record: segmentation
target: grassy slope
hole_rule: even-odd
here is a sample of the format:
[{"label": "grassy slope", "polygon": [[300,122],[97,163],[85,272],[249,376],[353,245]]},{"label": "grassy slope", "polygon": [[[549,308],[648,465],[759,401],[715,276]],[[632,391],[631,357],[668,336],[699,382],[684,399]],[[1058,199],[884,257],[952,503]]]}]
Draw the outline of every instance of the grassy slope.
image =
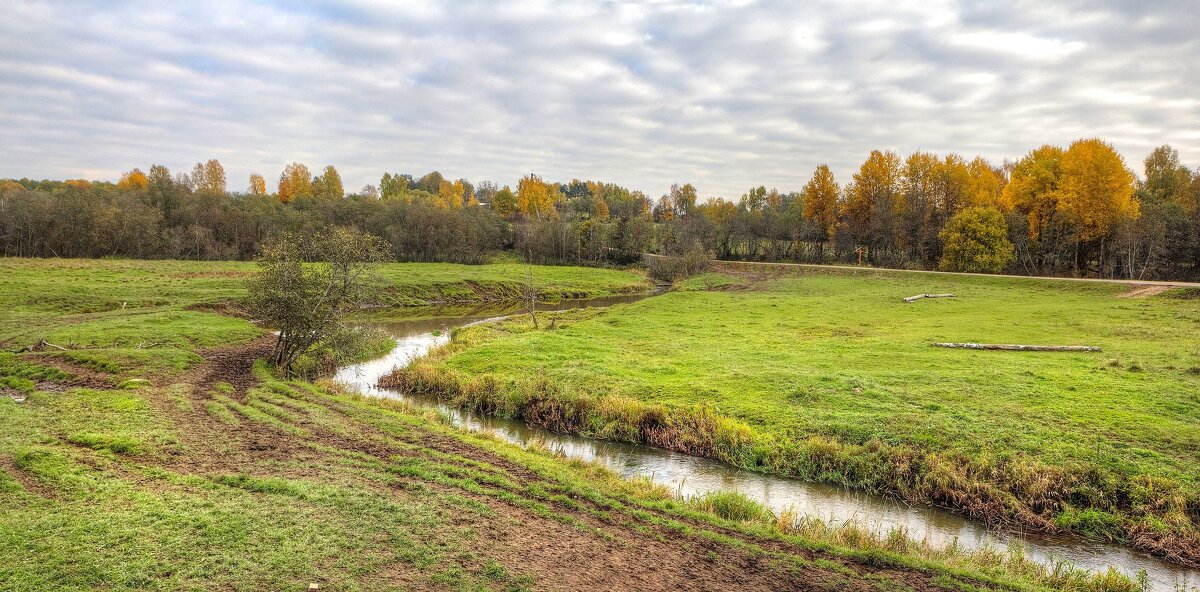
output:
[{"label": "grassy slope", "polygon": [[[3,333],[21,342],[54,331],[95,347],[66,354],[0,354],[0,558],[0,590],[166,589],[179,590],[302,590],[315,581],[337,590],[489,590],[619,588],[773,589],[783,587],[862,590],[1011,588],[1130,589],[1114,577],[1085,581],[1075,574],[1042,580],[1026,565],[939,555],[932,564],[900,539],[872,542],[854,532],[786,534],[734,499],[706,500],[692,507],[649,485],[619,480],[603,470],[448,429],[435,418],[300,382],[283,383],[248,364],[264,350],[255,330],[244,321],[201,312],[181,313],[184,306],[238,295],[225,264],[3,261],[2,304],[24,322],[5,321]],[[185,361],[169,364],[135,343],[153,340]],[[86,353],[116,365],[99,365],[72,357]],[[98,308],[96,303],[139,302],[136,306]],[[29,394],[25,404],[4,396],[19,391]],[[213,351],[203,344],[247,344]],[[695,508],[724,512],[727,520]]]},{"label": "grassy slope", "polygon": [[[242,262],[218,262],[0,258],[0,322],[0,342],[35,335],[53,343],[64,342],[90,346],[94,336],[137,326],[139,330],[113,341],[112,345],[147,347],[160,341],[178,343],[185,341],[207,346],[186,331],[201,318],[207,324],[222,323],[235,332],[245,324],[208,314],[180,310],[195,305],[224,303],[241,297],[246,279],[255,272],[254,264]],[[437,302],[471,302],[504,296],[526,279],[527,267],[518,264],[470,265],[419,263],[391,263],[377,267],[383,283],[377,297],[382,302],[403,305],[416,305]],[[553,299],[566,296],[596,296],[644,289],[649,286],[642,275],[628,271],[561,266],[533,266],[535,281],[545,298]],[[105,315],[115,312],[156,315],[149,324],[126,314]],[[228,343],[233,336],[209,332],[215,342]],[[142,332],[146,327],[161,327],[161,331]]]},{"label": "grassy slope", "polygon": [[[1171,292],[1143,300],[1116,298],[1127,286],[884,273],[861,276],[813,273],[774,280],[747,291],[687,291],[671,293],[602,313],[578,315],[580,320],[551,333],[477,328],[463,338],[481,343],[454,350],[443,364],[454,369],[508,377],[545,375],[576,392],[627,397],[681,407],[703,402],[767,435],[800,440],[816,434],[851,444],[878,441],[911,445],[924,450],[955,453],[992,463],[1023,454],[1047,464],[1101,469],[1128,478],[1141,473],[1178,481],[1187,497],[1195,501],[1200,460],[1200,340],[1200,299],[1173,298]],[[1099,345],[1103,354],[1025,353],[938,349],[928,346],[934,341]],[[901,303],[902,296],[930,292],[954,292],[958,298]],[[729,280],[689,281],[689,288],[728,284]]]}]

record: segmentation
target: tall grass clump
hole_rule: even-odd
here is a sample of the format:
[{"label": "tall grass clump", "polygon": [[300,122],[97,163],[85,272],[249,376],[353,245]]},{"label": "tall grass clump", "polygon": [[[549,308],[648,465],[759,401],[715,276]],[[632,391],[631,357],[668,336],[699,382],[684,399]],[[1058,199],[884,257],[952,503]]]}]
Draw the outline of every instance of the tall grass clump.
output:
[{"label": "tall grass clump", "polygon": [[685,500],[687,505],[696,509],[714,514],[724,519],[737,522],[764,522],[769,523],[775,520],[773,513],[762,504],[736,491],[714,491]]}]

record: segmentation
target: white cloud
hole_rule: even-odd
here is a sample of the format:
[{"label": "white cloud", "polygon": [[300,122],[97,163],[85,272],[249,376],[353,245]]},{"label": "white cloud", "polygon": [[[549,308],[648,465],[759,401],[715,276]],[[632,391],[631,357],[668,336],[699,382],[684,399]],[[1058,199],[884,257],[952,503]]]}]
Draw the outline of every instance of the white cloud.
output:
[{"label": "white cloud", "polygon": [[692,181],[707,195],[735,196],[754,184],[797,190],[818,163],[829,163],[843,181],[873,148],[947,150],[994,159],[1015,158],[1043,143],[1065,144],[1080,136],[1108,137],[1134,166],[1157,144],[1173,143],[1193,166],[1200,163],[1200,111],[1193,89],[1200,85],[1198,15],[1184,2],[1140,9],[1123,3],[1048,6],[1046,2],[984,3],[914,1],[797,3],[779,1],[616,3],[363,2],[334,0],[301,6],[227,2],[177,6],[147,2],[114,2],[103,6],[45,2],[11,2],[0,25],[0,176],[117,178],[122,170],[159,163],[184,171],[194,162],[217,156],[226,165],[231,187],[240,188],[251,171],[273,177],[291,160],[305,161],[313,170],[334,163],[350,188],[376,182],[383,171],[421,173],[437,168],[448,176],[510,183],[531,170],[553,179],[587,177],[619,182],[657,196],[675,182]]}]

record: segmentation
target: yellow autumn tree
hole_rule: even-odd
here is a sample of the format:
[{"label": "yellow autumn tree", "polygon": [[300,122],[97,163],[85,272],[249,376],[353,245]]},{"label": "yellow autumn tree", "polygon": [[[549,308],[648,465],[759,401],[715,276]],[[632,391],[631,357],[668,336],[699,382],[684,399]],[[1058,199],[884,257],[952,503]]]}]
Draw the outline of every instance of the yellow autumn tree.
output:
[{"label": "yellow autumn tree", "polygon": [[1052,221],[1058,209],[1059,189],[1062,172],[1063,149],[1057,146],[1045,145],[1030,152],[1013,166],[1008,183],[1002,191],[1001,204],[1004,209],[1017,211],[1026,216],[1028,222],[1030,238],[1037,239]]},{"label": "yellow autumn tree", "polygon": [[850,224],[850,228],[856,241],[861,241],[872,229],[873,216],[876,212],[887,213],[894,213],[898,204],[899,183],[901,163],[900,159],[894,152],[873,150],[861,166],[859,172],[853,175],[853,184],[848,190],[844,210]]},{"label": "yellow autumn tree", "polygon": [[256,173],[249,175],[249,193],[253,195],[266,195],[266,185],[264,177]]},{"label": "yellow autumn tree", "polygon": [[205,187],[199,188],[212,193],[222,194],[226,193],[226,176],[222,165],[215,159],[210,159],[204,164],[205,176]]},{"label": "yellow autumn tree", "polygon": [[822,243],[832,238],[835,232],[837,220],[837,205],[840,189],[831,170],[827,164],[821,164],[815,170],[812,177],[803,189],[804,203],[803,217],[819,229],[822,239]]},{"label": "yellow autumn tree", "polygon": [[1076,228],[1078,240],[1083,242],[1092,241],[1107,236],[1119,221],[1126,219],[1136,219],[1140,213],[1139,203],[1134,196],[1134,174],[1127,166],[1123,158],[1106,142],[1094,138],[1075,141],[1062,157],[1059,207]]},{"label": "yellow autumn tree", "polygon": [[610,214],[608,204],[602,199],[597,199],[595,202],[595,218],[601,221],[605,221],[608,220]]},{"label": "yellow autumn tree", "polygon": [[138,167],[131,170],[131,171],[124,173],[118,182],[117,186],[122,189],[137,191],[145,191],[149,185],[149,180],[146,174],[142,172]]},{"label": "yellow autumn tree", "polygon": [[288,203],[299,197],[309,197],[312,193],[312,177],[310,171],[304,164],[294,162],[287,165],[281,174],[278,185],[278,197],[281,202]]},{"label": "yellow autumn tree", "polygon": [[969,182],[967,190],[967,206],[972,207],[990,207],[999,208],[1003,205],[1001,197],[1006,183],[1003,171],[991,165],[988,161],[981,157],[977,157],[968,165],[969,173]]},{"label": "yellow autumn tree", "polygon": [[460,210],[463,206],[464,187],[461,181],[457,181],[452,183],[443,179],[439,184],[439,189],[434,201],[435,205],[442,209],[455,210]]},{"label": "yellow autumn tree", "polygon": [[557,218],[557,213],[555,205],[559,199],[558,188],[544,181],[538,176],[531,174],[519,180],[516,196],[516,209],[521,213],[539,220]]},{"label": "yellow autumn tree", "polygon": [[970,169],[968,163],[959,155],[952,153],[945,156],[935,167],[935,184],[933,205],[940,219],[943,223],[969,205],[970,175]]}]

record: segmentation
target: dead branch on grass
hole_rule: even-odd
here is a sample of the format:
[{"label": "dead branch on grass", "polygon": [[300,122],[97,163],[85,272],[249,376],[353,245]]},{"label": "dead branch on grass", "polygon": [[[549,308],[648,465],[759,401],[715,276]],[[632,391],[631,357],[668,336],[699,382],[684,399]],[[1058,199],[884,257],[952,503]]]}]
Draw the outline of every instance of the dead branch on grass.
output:
[{"label": "dead branch on grass", "polygon": [[907,303],[915,302],[915,301],[926,298],[947,298],[954,297],[954,294],[950,293],[944,293],[942,294],[920,294],[908,297],[903,298],[903,301]]},{"label": "dead branch on grass", "polygon": [[1099,352],[1102,348],[1095,346],[1067,345],[1034,345],[1010,344],[954,343],[931,343],[932,347],[989,350],[1020,351],[1054,351],[1077,352]]}]

